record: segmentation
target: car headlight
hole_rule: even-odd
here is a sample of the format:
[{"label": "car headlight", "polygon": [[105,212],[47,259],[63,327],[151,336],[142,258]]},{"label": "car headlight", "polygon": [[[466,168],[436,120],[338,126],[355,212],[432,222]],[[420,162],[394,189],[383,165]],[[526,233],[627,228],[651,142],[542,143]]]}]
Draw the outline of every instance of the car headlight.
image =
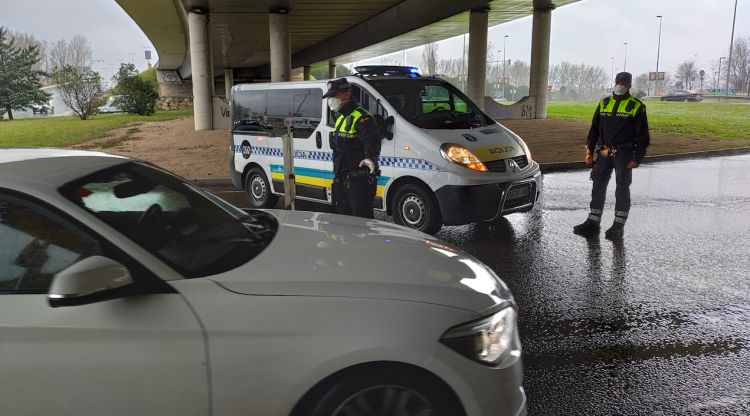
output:
[{"label": "car headlight", "polygon": [[516,313],[514,307],[508,307],[496,313],[480,320],[457,326],[447,331],[441,338],[441,342],[457,352],[471,359],[487,365],[498,366],[507,358],[520,356],[520,349],[513,350],[513,343],[517,333],[516,320]]},{"label": "car headlight", "polygon": [[472,152],[460,145],[446,143],[442,145],[440,149],[441,151],[441,155],[447,160],[456,163],[473,170],[486,172],[488,170],[484,163],[479,160]]}]

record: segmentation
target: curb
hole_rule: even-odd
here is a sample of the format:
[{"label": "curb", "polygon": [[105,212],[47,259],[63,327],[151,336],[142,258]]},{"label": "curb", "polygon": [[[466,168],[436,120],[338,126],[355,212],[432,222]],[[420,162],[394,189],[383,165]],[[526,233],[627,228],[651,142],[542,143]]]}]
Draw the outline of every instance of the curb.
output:
[{"label": "curb", "polygon": [[[750,147],[743,147],[739,148],[724,149],[696,152],[648,156],[644,157],[646,162],[664,162],[697,158],[738,155],[750,153]],[[564,162],[544,163],[540,164],[540,170],[544,173],[558,172],[583,169],[589,169],[588,165],[581,161],[574,162]],[[235,190],[230,178],[197,178],[190,181],[201,187],[218,188],[228,187]]]},{"label": "curb", "polygon": [[[662,162],[682,160],[688,159],[738,155],[750,153],[750,147],[735,148],[714,150],[695,152],[670,154],[646,156],[644,162]],[[543,173],[557,172],[584,169],[589,169],[588,165],[581,161],[574,162],[564,162],[544,163],[540,164],[540,168]]]}]

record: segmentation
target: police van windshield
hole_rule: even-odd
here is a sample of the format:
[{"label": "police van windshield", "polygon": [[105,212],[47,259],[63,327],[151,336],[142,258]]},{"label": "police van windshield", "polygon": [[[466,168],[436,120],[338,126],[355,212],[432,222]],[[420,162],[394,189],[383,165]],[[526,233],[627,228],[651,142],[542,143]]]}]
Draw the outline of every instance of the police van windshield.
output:
[{"label": "police van windshield", "polygon": [[460,129],[480,127],[492,124],[495,122],[482,113],[477,106],[455,87],[447,82],[437,79],[379,79],[369,81],[407,121],[419,127],[429,129]]}]

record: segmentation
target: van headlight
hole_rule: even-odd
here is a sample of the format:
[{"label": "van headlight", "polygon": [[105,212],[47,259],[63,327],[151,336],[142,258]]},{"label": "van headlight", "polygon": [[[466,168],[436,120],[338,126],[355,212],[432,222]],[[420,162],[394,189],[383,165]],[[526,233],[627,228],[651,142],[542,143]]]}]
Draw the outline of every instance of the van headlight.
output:
[{"label": "van headlight", "polygon": [[442,343],[466,357],[486,365],[499,366],[507,357],[520,357],[520,349],[513,350],[513,343],[517,333],[516,314],[514,307],[508,307],[496,313],[480,320],[457,326],[447,331],[441,339]]},{"label": "van headlight", "polygon": [[514,136],[515,139],[519,144],[522,148],[524,152],[527,157],[528,163],[531,164],[533,160],[531,154],[530,150],[525,142],[520,137],[516,136]]},{"label": "van headlight", "polygon": [[441,146],[441,155],[448,161],[456,163],[473,170],[487,172],[488,170],[484,163],[479,160],[472,152],[462,146],[454,144],[446,143]]}]

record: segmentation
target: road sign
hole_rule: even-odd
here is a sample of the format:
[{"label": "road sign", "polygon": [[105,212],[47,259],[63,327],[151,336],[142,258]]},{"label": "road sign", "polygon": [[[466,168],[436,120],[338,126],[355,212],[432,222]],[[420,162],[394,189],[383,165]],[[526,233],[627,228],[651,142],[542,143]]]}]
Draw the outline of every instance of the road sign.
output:
[{"label": "road sign", "polygon": [[547,87],[547,91],[550,92],[551,92],[553,87],[551,86],[553,85],[548,85]]},{"label": "road sign", "polygon": [[149,50],[144,51],[145,53],[145,58],[146,60],[150,60],[151,58],[151,51]]},{"label": "road sign", "polygon": [[665,72],[649,72],[649,81],[664,80],[665,78]]}]

